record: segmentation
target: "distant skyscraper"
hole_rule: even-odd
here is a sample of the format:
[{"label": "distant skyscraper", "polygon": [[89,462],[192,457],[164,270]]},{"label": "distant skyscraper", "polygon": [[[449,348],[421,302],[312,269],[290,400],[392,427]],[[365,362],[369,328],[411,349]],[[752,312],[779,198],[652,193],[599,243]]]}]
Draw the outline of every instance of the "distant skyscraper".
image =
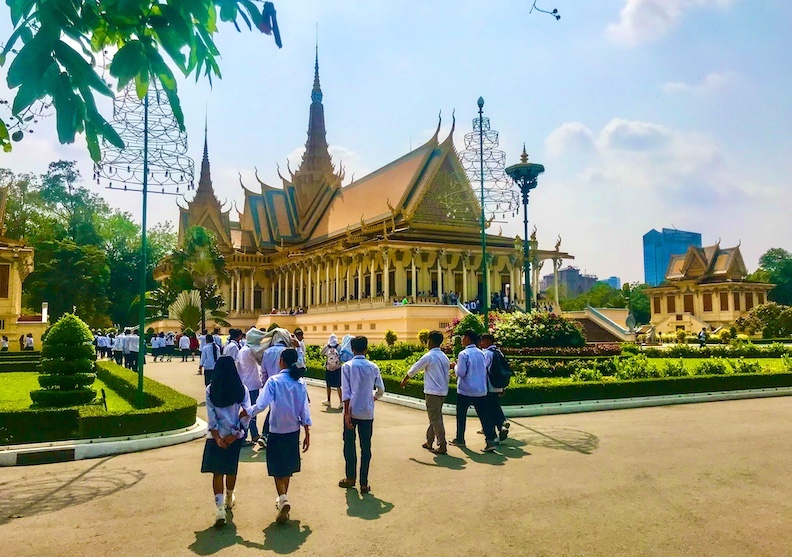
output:
[{"label": "distant skyscraper", "polygon": [[689,246],[702,247],[702,238],[700,233],[663,228],[661,233],[653,229],[643,235],[644,270],[646,283],[652,286],[656,286],[663,282],[671,256],[686,253]]},{"label": "distant skyscraper", "polygon": [[[559,270],[558,274],[559,280],[560,294],[559,298],[574,298],[590,290],[597,283],[597,276],[588,274],[581,273],[578,267],[570,266]],[[540,292],[544,292],[553,288],[554,284],[554,275],[550,274],[543,277],[540,284]]]},{"label": "distant skyscraper", "polygon": [[621,289],[621,279],[616,276],[612,276],[604,280],[600,281],[603,282],[615,289]]}]

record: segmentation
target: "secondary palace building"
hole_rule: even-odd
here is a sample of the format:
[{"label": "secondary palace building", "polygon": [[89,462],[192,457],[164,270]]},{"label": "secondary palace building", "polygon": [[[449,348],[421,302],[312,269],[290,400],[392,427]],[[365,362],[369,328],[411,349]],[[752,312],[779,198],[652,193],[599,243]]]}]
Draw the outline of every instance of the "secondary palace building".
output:
[{"label": "secondary palace building", "polygon": [[[299,168],[280,176],[281,187],[273,187],[259,180],[256,192],[241,183],[245,206],[236,219],[220,204],[213,191],[207,143],[205,142],[199,183],[194,199],[185,207],[180,207],[179,240],[189,226],[200,225],[215,233],[231,279],[220,287],[234,327],[266,326],[273,322],[288,328],[302,327],[311,342],[326,341],[328,334],[363,334],[380,341],[386,329],[394,329],[401,340],[413,340],[420,329],[442,328],[466,310],[454,300],[464,302],[483,295],[479,217],[481,208],[453,145],[453,130],[444,140],[439,137],[440,127],[425,144],[366,176],[343,186],[344,172],[333,164],[328,148],[317,59],[312,93],[307,142]],[[489,295],[499,291],[523,305],[522,241],[501,235],[488,235]],[[539,250],[536,240],[532,242],[533,283],[538,285],[538,270],[544,260],[552,260],[554,269],[571,256],[559,250]],[[168,275],[167,261],[158,270],[158,279]],[[177,326],[173,323],[159,323],[158,327]]]}]

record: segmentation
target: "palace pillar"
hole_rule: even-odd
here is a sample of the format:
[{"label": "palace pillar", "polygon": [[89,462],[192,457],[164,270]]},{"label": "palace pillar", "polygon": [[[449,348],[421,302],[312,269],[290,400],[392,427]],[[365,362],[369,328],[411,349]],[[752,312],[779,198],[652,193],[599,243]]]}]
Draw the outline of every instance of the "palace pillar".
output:
[{"label": "palace pillar", "polygon": [[357,298],[358,300],[362,299],[363,295],[364,288],[363,269],[363,263],[364,257],[362,254],[359,256],[358,269],[358,287]]},{"label": "palace pillar", "polygon": [[441,260],[444,256],[444,250],[440,250],[437,255],[437,293],[438,301],[442,303],[443,293],[443,286],[442,269]]},{"label": "palace pillar", "polygon": [[417,253],[414,249],[411,255],[411,261],[412,287],[411,296],[414,303],[417,298],[417,269],[415,263],[415,258]]},{"label": "palace pillar", "polygon": [[276,307],[275,290],[275,282],[274,277],[270,276],[269,278],[270,282],[271,289],[270,302],[270,311]]},{"label": "palace pillar", "polygon": [[349,258],[346,262],[346,283],[345,302],[349,303],[348,302],[350,298],[352,290],[351,274],[352,268],[353,258]]},{"label": "palace pillar", "polygon": [[310,306],[313,304],[312,291],[312,266],[310,265],[308,266],[307,287],[307,295],[306,306]]},{"label": "palace pillar", "polygon": [[335,290],[334,302],[337,304],[339,301],[339,283],[340,261],[338,258],[335,258],[335,285],[334,292]]},{"label": "palace pillar", "polygon": [[248,303],[250,312],[255,312],[255,269],[251,269],[250,274],[249,305]]},{"label": "palace pillar", "polygon": [[462,260],[463,283],[462,292],[462,298],[461,302],[463,303],[469,299],[468,288],[468,276],[467,263],[468,255],[463,253]]},{"label": "palace pillar", "polygon": [[376,289],[375,266],[376,253],[371,251],[370,256],[370,268],[369,287],[370,297],[371,299],[375,298],[377,294]]},{"label": "palace pillar", "polygon": [[389,252],[388,250],[382,250],[383,266],[383,287],[384,297],[386,301],[390,301],[390,280],[389,271],[390,269]]}]

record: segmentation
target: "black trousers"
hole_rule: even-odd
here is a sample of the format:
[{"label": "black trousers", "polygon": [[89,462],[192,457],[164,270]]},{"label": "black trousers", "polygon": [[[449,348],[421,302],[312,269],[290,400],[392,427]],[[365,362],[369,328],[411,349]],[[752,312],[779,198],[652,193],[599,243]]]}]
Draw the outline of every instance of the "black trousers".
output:
[{"label": "black trousers", "polygon": [[496,430],[500,431],[505,423],[506,419],[500,404],[500,393],[494,392],[488,392],[487,397],[487,414],[491,417],[493,426]]},{"label": "black trousers", "polygon": [[464,443],[466,427],[467,412],[471,405],[474,407],[482,425],[485,437],[488,444],[493,443],[495,439],[494,423],[489,413],[486,395],[479,397],[470,397],[465,395],[457,394],[456,412],[457,428],[456,440]]},{"label": "black trousers", "polygon": [[124,356],[123,352],[119,351],[114,351],[113,354],[115,362],[118,365],[123,365],[124,361]]},{"label": "black trousers", "polygon": [[349,429],[344,426],[343,435],[343,447],[346,469],[346,479],[357,479],[357,463],[356,430],[360,443],[360,486],[368,486],[368,477],[371,459],[372,455],[371,450],[371,443],[373,431],[373,420],[359,420],[352,417],[352,424],[353,428]]}]

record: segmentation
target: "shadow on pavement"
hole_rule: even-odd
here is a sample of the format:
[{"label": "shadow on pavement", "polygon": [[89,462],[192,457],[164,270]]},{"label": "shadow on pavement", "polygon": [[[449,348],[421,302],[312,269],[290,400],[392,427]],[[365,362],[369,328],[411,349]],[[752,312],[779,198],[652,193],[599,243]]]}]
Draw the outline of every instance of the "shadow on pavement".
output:
[{"label": "shadow on pavement", "polygon": [[313,530],[308,526],[301,526],[300,520],[290,521],[283,525],[279,525],[274,522],[264,529],[265,538],[263,548],[274,552],[278,554],[288,554],[297,550],[306,540]]},{"label": "shadow on pavement", "polygon": [[101,470],[102,466],[115,456],[111,456],[103,459],[75,475],[54,472],[52,476],[46,477],[36,476],[13,482],[13,489],[6,491],[6,484],[0,484],[5,494],[0,499],[0,526],[14,519],[57,511],[115,493],[133,486],[145,477],[145,472],[125,468],[113,470]]},{"label": "shadow on pavement", "polygon": [[249,447],[243,447],[240,453],[240,462],[255,462],[266,463],[266,449],[261,448],[257,446],[251,446]]},{"label": "shadow on pavement", "polygon": [[512,428],[509,438],[521,441],[528,445],[558,450],[563,450],[577,452],[583,454],[591,454],[599,447],[599,438],[587,432],[567,428],[555,427],[529,427],[510,418],[510,422],[522,429]]},{"label": "shadow on pavement", "polygon": [[426,462],[412,457],[408,459],[414,462],[425,466],[442,467],[452,470],[460,470],[464,469],[466,463],[464,459],[456,457],[447,454],[445,455],[435,455],[432,462]]},{"label": "shadow on pavement", "polygon": [[389,502],[384,501],[370,494],[361,494],[355,489],[346,489],[347,513],[348,516],[360,518],[366,520],[374,520],[389,512],[394,508],[394,504]]},{"label": "shadow on pavement", "polygon": [[253,542],[247,541],[237,534],[236,526],[233,522],[233,512],[228,510],[227,522],[225,526],[221,528],[216,528],[212,525],[202,531],[195,532],[196,539],[188,548],[194,553],[198,555],[211,555],[218,552],[223,549],[236,545],[257,549],[265,549],[264,545]]}]

